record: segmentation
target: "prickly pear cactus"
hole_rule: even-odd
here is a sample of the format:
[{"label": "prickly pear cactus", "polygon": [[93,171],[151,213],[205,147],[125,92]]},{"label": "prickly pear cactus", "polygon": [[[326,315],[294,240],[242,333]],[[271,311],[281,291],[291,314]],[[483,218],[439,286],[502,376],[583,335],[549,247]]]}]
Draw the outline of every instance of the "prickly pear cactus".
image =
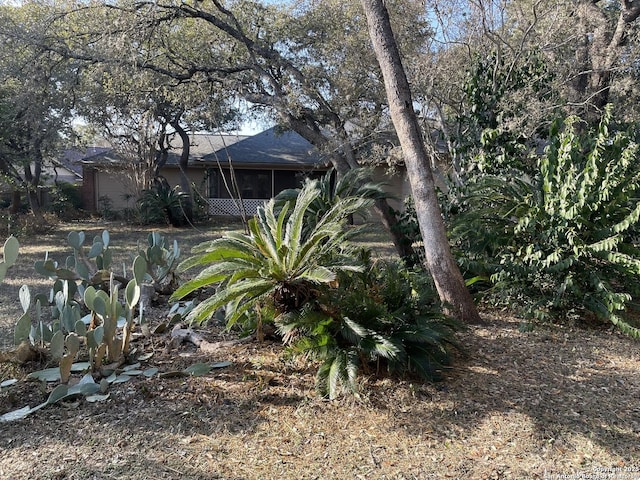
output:
[{"label": "prickly pear cactus", "polygon": [[146,271],[143,281],[153,284],[156,291],[163,293],[170,293],[177,288],[179,280],[176,270],[179,263],[180,255],[180,249],[176,240],[169,248],[166,239],[159,232],[153,232],[148,235],[147,241],[148,247],[144,248],[139,247],[139,258],[145,259],[146,265]]},{"label": "prickly pear cactus", "polygon": [[12,265],[14,265],[18,257],[19,249],[19,243],[15,237],[11,236],[5,241],[3,249],[3,259],[0,263],[0,282],[3,281],[7,271]]},{"label": "prickly pear cactus", "polygon": [[61,358],[59,363],[61,382],[66,383],[69,379],[71,372],[72,365],[80,349],[80,338],[74,333],[70,333],[66,338],[64,343],[68,352]]},{"label": "prickly pear cactus", "polygon": [[[146,248],[138,247],[137,255],[129,267],[123,266],[121,276],[113,272],[109,233],[105,230],[89,244],[84,232],[71,232],[66,241],[73,251],[61,264],[48,257],[35,263],[35,270],[54,281],[49,294],[32,296],[27,286],[20,290],[20,299],[24,313],[16,325],[14,340],[18,343],[26,341],[44,348],[48,347],[52,358],[59,361],[61,378],[68,378],[68,369],[77,355],[76,340],[84,337],[88,349],[90,364],[95,372],[105,363],[122,362],[128,354],[135,321],[142,322],[141,286],[146,285],[157,292],[168,288],[170,293],[175,286],[177,278],[175,274],[180,254],[177,242],[173,242],[172,248],[166,248],[165,238],[156,232],[148,235]],[[12,241],[5,251],[5,258],[13,262],[18,253]],[[49,318],[44,318],[43,311],[49,313]]]}]

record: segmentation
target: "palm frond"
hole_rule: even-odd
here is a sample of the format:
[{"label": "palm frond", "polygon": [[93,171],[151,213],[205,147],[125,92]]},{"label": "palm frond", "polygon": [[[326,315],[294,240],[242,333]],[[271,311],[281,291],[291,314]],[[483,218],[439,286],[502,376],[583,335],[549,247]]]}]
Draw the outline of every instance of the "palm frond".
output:
[{"label": "palm frond", "polygon": [[[253,301],[267,294],[274,289],[274,284],[272,281],[260,278],[250,278],[221,289],[212,296],[196,306],[189,314],[187,318],[190,322],[194,322],[201,323],[207,321],[218,309],[235,300],[240,304],[247,304],[247,309]],[[231,318],[227,317],[228,323],[233,324],[239,315],[238,313]]]},{"label": "palm frond", "polygon": [[304,270],[299,276],[299,278],[314,283],[318,284],[325,283],[330,283],[336,279],[336,273],[329,268],[321,266],[317,266]]},{"label": "palm frond", "polygon": [[358,346],[365,353],[373,360],[380,358],[383,358],[389,360],[399,360],[405,356],[405,349],[403,344],[392,337],[376,333],[372,333],[361,340]]},{"label": "palm frond", "polygon": [[329,399],[333,400],[338,397],[341,391],[341,387],[346,383],[347,377],[347,357],[344,351],[340,350],[336,354],[331,364],[327,375],[328,391]]},{"label": "palm frond", "polygon": [[182,272],[197,266],[205,266],[219,261],[231,259],[241,259],[256,264],[260,263],[262,255],[256,244],[249,236],[233,232],[229,232],[224,237],[200,244],[193,249],[194,255],[181,262],[178,267],[178,271]]},{"label": "palm frond", "polygon": [[368,329],[347,317],[343,317],[340,332],[343,337],[353,345],[358,345],[368,336],[372,335],[374,333]]},{"label": "palm frond", "polygon": [[241,260],[233,261],[227,261],[215,263],[202,271],[193,279],[180,286],[171,296],[170,301],[180,300],[189,294],[200,288],[215,285],[226,280],[239,270],[250,271],[255,270],[255,264]]},{"label": "palm frond", "polygon": [[308,207],[318,195],[317,182],[310,182],[301,190],[291,214],[286,223],[284,241],[290,247],[284,260],[286,267],[293,270],[298,262],[298,253],[301,247],[307,243],[303,241],[302,233],[305,222],[305,214]]}]

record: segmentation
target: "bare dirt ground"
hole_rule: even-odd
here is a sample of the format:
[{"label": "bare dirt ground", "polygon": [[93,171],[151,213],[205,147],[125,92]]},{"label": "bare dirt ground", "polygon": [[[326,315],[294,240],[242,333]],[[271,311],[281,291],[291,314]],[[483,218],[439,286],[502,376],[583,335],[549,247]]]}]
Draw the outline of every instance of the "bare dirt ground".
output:
[{"label": "bare dirt ground", "polygon": [[[363,378],[363,399],[344,398],[329,402],[314,395],[314,365],[289,357],[277,342],[231,344],[208,356],[187,344],[166,353],[166,334],[138,340],[139,353],[155,353],[144,365],[166,372],[204,361],[229,361],[233,364],[198,377],[134,379],[111,387],[108,401],[94,403],[78,400],[49,406],[20,421],[0,424],[0,479],[400,479],[456,478],[463,479],[605,478],[640,480],[640,343],[610,331],[547,326],[524,332],[519,329],[520,321],[504,312],[484,311],[487,326],[472,327],[459,335],[465,354],[459,356],[446,381],[435,385],[391,378]],[[18,312],[17,287],[27,281],[34,285],[35,279],[24,267],[46,248],[67,252],[64,232],[33,240],[21,238],[21,264],[9,272],[10,282],[0,288],[0,340],[9,348],[11,328]],[[0,392],[0,414],[45,401],[51,388],[36,382],[20,382]],[[24,377],[35,365],[20,366],[6,362],[0,364],[0,380]],[[114,246],[122,244],[120,238],[138,238],[145,233],[109,226]],[[185,236],[185,243],[198,243],[214,233],[167,231],[168,236]],[[210,341],[227,340],[233,337],[214,325],[200,332]],[[161,317],[162,304],[155,311]]]}]

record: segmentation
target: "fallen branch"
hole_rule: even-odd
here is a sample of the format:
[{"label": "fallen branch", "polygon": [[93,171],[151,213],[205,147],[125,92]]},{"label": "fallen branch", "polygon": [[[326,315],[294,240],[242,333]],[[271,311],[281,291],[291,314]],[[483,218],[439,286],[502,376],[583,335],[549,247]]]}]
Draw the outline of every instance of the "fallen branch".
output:
[{"label": "fallen branch", "polygon": [[183,325],[179,324],[172,329],[171,336],[171,340],[166,346],[165,351],[167,352],[174,348],[176,348],[186,342],[193,344],[205,353],[212,353],[216,352],[222,348],[228,347],[243,343],[246,343],[254,340],[255,336],[253,335],[239,339],[226,341],[211,342],[207,341],[204,337],[193,330],[189,328],[183,328]]},{"label": "fallen branch", "polygon": [[10,362],[23,365],[30,362],[41,362],[45,360],[47,355],[45,351],[33,346],[28,341],[24,341],[14,349],[9,351],[0,351],[0,363],[5,362]]}]

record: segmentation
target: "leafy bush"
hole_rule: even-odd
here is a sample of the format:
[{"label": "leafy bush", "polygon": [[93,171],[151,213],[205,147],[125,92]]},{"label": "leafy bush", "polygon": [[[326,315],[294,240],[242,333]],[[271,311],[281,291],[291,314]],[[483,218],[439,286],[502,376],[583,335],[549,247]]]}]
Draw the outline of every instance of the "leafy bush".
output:
[{"label": "leafy bush", "polygon": [[539,173],[535,178],[519,177],[485,177],[472,186],[466,200],[466,210],[455,218],[451,230],[456,244],[465,255],[467,269],[489,275],[495,287],[491,290],[512,302],[523,302],[529,312],[539,318],[581,317],[588,313],[609,321],[628,334],[640,337],[640,329],[625,318],[624,311],[639,294],[640,255],[637,240],[640,205],[638,198],[640,183],[640,165],[637,161],[638,146],[624,133],[610,131],[610,109],[595,133],[583,133],[577,126],[578,119],[570,118],[563,123],[556,123],[551,132],[551,141],[544,154],[539,160]]},{"label": "leafy bush", "polygon": [[545,133],[540,131],[542,125],[548,126],[555,109],[550,106],[557,103],[551,84],[553,76],[541,51],[535,49],[513,59],[505,52],[495,50],[474,56],[468,69],[463,87],[459,114],[455,117],[456,127],[449,130],[455,134],[450,138],[455,159],[461,163],[458,173],[465,181],[484,174],[499,174],[516,166],[519,170],[530,173],[535,167],[535,160],[525,154],[535,140]]},{"label": "leafy bush", "polygon": [[99,197],[98,201],[99,205],[99,212],[103,219],[109,221],[116,219],[118,217],[118,213],[114,209],[112,199],[108,196],[104,195]]},{"label": "leafy bush", "polygon": [[50,211],[54,213],[60,218],[64,220],[71,220],[79,218],[83,206],[82,201],[80,187],[66,182],[60,182],[50,187],[48,192],[50,201],[47,207]]}]

